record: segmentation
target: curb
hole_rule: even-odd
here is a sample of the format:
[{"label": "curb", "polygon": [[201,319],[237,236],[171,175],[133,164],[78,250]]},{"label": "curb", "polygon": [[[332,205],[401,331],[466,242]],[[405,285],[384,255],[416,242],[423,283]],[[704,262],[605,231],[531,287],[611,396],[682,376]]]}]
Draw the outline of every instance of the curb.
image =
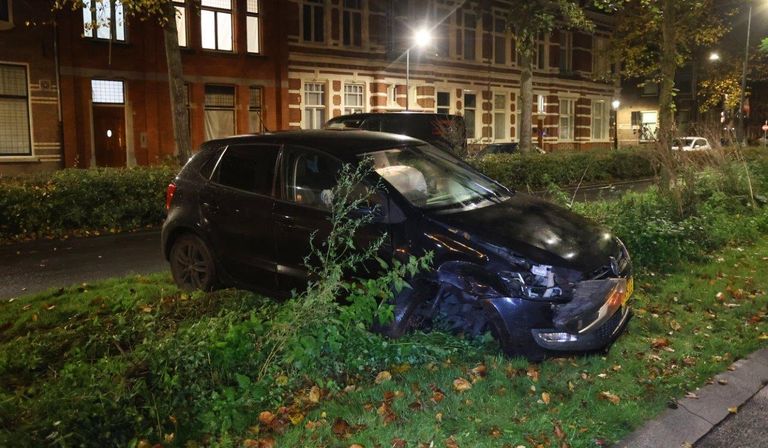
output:
[{"label": "curb", "polygon": [[665,447],[676,448],[693,445],[729,416],[729,408],[739,407],[749,400],[768,384],[768,348],[757,351],[733,363],[726,372],[714,376],[713,382],[697,391],[698,398],[685,398],[678,400],[676,409],[668,409],[657,418],[647,423],[615,445],[622,448],[660,448]]}]

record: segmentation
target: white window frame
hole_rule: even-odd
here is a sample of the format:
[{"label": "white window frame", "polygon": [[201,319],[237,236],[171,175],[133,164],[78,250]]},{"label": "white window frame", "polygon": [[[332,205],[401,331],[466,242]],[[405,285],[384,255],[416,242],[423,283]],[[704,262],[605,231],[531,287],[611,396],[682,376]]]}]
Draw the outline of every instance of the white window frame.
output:
[{"label": "white window frame", "polygon": [[609,141],[609,103],[605,100],[592,100],[591,111],[591,139],[594,141]]},{"label": "white window frame", "polygon": [[[122,1],[118,0],[83,0],[83,37],[95,40],[122,42],[127,41],[127,34],[126,17]],[[104,14],[104,3],[109,3],[109,17],[106,24],[99,16]],[[109,37],[100,36],[99,31],[106,28],[109,30]],[[121,19],[115,19],[119,15]]]},{"label": "white window frame", "polygon": [[[452,101],[451,102],[452,96],[450,90],[440,90],[436,91],[435,98],[435,105],[436,105],[435,109],[436,113],[441,113],[450,114],[452,109],[451,105]],[[441,105],[439,102],[439,94],[448,94],[448,105]]]},{"label": "white window frame", "polygon": [[189,22],[187,16],[187,9],[186,0],[173,0],[174,6],[176,11],[175,13],[177,30],[179,45],[180,47],[185,48],[189,46],[189,31],[188,26]]},{"label": "white window frame", "polygon": [[13,0],[7,0],[7,10],[8,20],[0,20],[0,30],[9,30],[14,27],[13,18]]},{"label": "white window frame", "polygon": [[[365,27],[364,14],[364,0],[340,0],[342,8],[341,24],[341,37],[342,45],[346,47],[362,48],[365,40],[363,36]],[[347,5],[347,1],[355,1],[359,2],[359,8],[355,8]],[[359,24],[359,30],[356,30],[354,20],[356,16]],[[359,43],[355,43],[356,32],[359,31]]]},{"label": "white window frame", "polygon": [[[21,67],[25,70],[26,84],[26,103],[28,134],[28,140],[29,148],[28,152],[22,153],[0,153],[0,162],[4,159],[34,157],[33,127],[30,82],[30,75],[29,64],[23,63],[17,63],[7,62],[0,60],[0,65],[7,66]],[[0,98],[20,99],[25,98],[14,95],[2,95]]]},{"label": "white window frame", "polygon": [[[492,56],[493,60],[493,64],[500,65],[508,65],[510,62],[510,41],[509,34],[507,31],[505,21],[498,12],[492,17],[492,40],[493,52]],[[498,43],[503,40],[503,47],[500,51]],[[503,61],[499,62],[499,55],[502,54]],[[497,29],[500,23],[502,27],[502,30]]]},{"label": "white window frame", "polygon": [[261,10],[261,0],[247,0],[246,5],[246,39],[247,37],[246,49],[247,53],[254,54],[260,54],[262,51],[262,41]]},{"label": "white window frame", "polygon": [[[465,91],[463,95],[463,114],[466,124],[467,118],[467,112],[472,110],[474,119],[474,125],[473,129],[467,128],[467,140],[470,141],[480,140],[482,133],[482,129],[478,134],[478,124],[483,121],[481,116],[482,112],[478,107],[478,100],[479,96],[477,92]],[[467,95],[471,95],[475,97],[475,105],[471,108],[467,107]]]},{"label": "white window frame", "polygon": [[[359,113],[363,113],[366,111],[365,84],[359,83],[345,83],[343,87],[344,115],[349,115]],[[351,104],[347,102],[350,95],[355,98],[359,98],[359,104]]]},{"label": "white window frame", "polygon": [[[492,100],[493,114],[493,141],[510,141],[509,105],[509,94],[505,92],[494,92]],[[500,138],[497,133],[497,129],[499,117],[503,120],[503,134]],[[498,98],[502,98],[503,104],[499,107],[497,100]]]},{"label": "white window frame", "polygon": [[[301,18],[300,36],[302,41],[310,43],[321,44],[326,42],[328,30],[325,22],[325,18],[327,13],[327,5],[325,0],[303,0],[301,4],[300,16]],[[321,40],[316,40],[315,36],[317,29],[317,24],[315,20],[316,13],[315,10],[319,8],[322,12],[321,16],[322,26],[322,36]],[[306,39],[304,33],[305,21],[308,19],[304,13],[306,8],[310,8],[311,12],[309,15],[311,20],[310,31],[311,39]]]},{"label": "white window frame", "polygon": [[[305,82],[303,88],[302,97],[304,108],[302,115],[302,129],[320,129],[328,118],[327,111],[328,111],[327,102],[327,84],[324,82]],[[311,93],[320,93],[321,104],[309,104],[307,96]],[[317,122],[317,112],[322,112],[322,118],[321,122]]]},{"label": "white window frame", "polygon": [[562,142],[572,142],[575,138],[575,104],[576,102],[574,98],[559,98],[559,105],[558,136],[558,140]]},{"label": "white window frame", "polygon": [[[235,44],[234,22],[236,18],[234,7],[235,0],[227,0],[231,3],[229,9],[221,7],[209,5],[205,5],[206,0],[202,0],[200,7],[200,22],[201,44],[202,49],[208,51],[215,51],[232,53],[236,51]],[[214,30],[213,28],[214,47],[204,45],[206,32],[204,28],[204,21],[202,18],[205,12],[213,13],[214,23],[213,21]],[[229,30],[230,36],[229,49],[222,45],[219,38],[220,30],[225,28],[225,26],[220,26],[220,20],[224,15],[229,15]]]}]

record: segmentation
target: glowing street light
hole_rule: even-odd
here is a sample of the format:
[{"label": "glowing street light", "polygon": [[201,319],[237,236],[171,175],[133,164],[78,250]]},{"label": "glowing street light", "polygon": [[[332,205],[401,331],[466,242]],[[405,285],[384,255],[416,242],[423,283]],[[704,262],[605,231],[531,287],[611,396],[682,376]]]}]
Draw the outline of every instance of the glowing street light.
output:
[{"label": "glowing street light", "polygon": [[712,52],[709,56],[709,58],[708,58],[710,62],[716,62],[720,61],[721,57],[718,52]]},{"label": "glowing street light", "polygon": [[415,31],[412,37],[412,45],[407,48],[406,55],[406,110],[409,110],[410,104],[410,53],[412,48],[415,47],[419,49],[423,49],[430,45],[433,39],[430,28],[423,27]]},{"label": "glowing street light", "polygon": [[618,111],[620,107],[621,103],[619,99],[612,100],[612,106],[614,113],[614,149],[618,151]]}]

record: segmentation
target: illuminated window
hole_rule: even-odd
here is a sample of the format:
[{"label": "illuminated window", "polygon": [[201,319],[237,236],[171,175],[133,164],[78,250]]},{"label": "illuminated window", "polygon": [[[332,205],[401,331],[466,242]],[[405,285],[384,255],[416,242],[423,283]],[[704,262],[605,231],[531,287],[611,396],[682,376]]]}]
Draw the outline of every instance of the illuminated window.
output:
[{"label": "illuminated window", "polygon": [[606,101],[592,101],[592,140],[604,140],[608,138],[608,109]]},{"label": "illuminated window", "polygon": [[125,20],[123,6],[121,0],[83,0],[83,35],[90,38],[108,40],[125,41]]},{"label": "illuminated window", "polygon": [[201,32],[202,48],[207,49],[225,51],[233,51],[232,0],[201,0],[201,8],[200,12],[201,24]]},{"label": "illuminated window", "polygon": [[477,133],[476,132],[477,95],[470,93],[464,93],[464,117],[466,128],[466,133],[467,139],[474,139]]},{"label": "illuminated window", "polygon": [[494,140],[505,140],[507,136],[508,121],[507,116],[507,100],[505,94],[494,94]]},{"label": "illuminated window", "polygon": [[306,83],[304,87],[304,101],[305,105],[304,112],[304,129],[321,129],[325,121],[325,85],[322,83]]},{"label": "illuminated window", "polygon": [[260,53],[261,51],[260,19],[259,0],[248,0],[247,3],[246,16],[247,38],[247,52],[252,53]]},{"label": "illuminated window", "polygon": [[124,84],[122,81],[104,80],[91,80],[92,99],[92,103],[101,104],[124,104]]},{"label": "illuminated window", "polygon": [[186,47],[188,44],[187,15],[186,0],[173,0],[174,5],[176,12],[176,22],[178,37],[179,47]]},{"label": "illuminated window", "polygon": [[344,86],[344,113],[346,115],[365,112],[364,105],[364,85],[360,84],[348,84]]},{"label": "illuminated window", "polygon": [[205,136],[206,140],[209,140],[231,136],[235,134],[235,88],[231,86],[205,85],[205,92],[204,118]]},{"label": "illuminated window", "polygon": [[19,65],[0,64],[0,156],[15,156],[32,155],[31,143],[27,71],[25,66]]},{"label": "illuminated window", "polygon": [[559,116],[560,114],[559,123],[559,139],[562,141],[569,141],[574,139],[574,100],[570,99],[564,99],[559,101]]}]

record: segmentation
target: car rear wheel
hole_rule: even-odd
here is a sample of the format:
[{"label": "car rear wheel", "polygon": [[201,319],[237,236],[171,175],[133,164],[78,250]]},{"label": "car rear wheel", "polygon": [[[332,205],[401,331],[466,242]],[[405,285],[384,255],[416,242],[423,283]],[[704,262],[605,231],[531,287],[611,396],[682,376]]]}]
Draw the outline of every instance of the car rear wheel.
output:
[{"label": "car rear wheel", "polygon": [[185,234],[176,239],[172,247],[170,254],[171,271],[175,282],[179,288],[185,291],[191,291],[198,290],[209,291],[213,289],[217,280],[215,263],[210,250],[202,239],[192,234]]}]

